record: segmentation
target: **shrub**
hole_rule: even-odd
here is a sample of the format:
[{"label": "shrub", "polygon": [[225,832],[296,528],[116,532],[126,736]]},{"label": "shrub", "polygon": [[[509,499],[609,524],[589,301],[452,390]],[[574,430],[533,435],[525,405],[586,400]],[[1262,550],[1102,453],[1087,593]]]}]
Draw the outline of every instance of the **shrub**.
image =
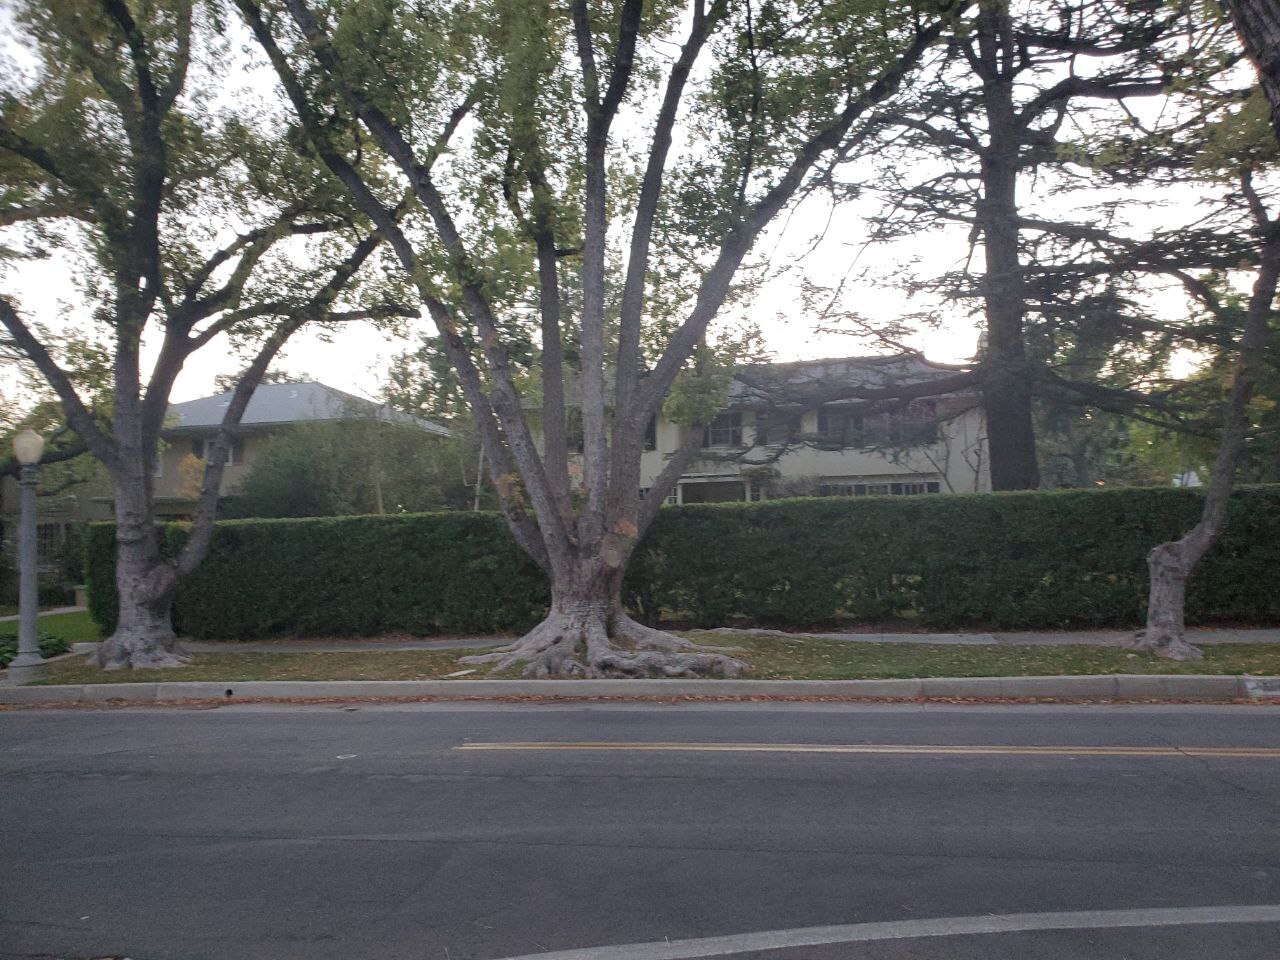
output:
[{"label": "shrub", "polygon": [[[41,632],[38,636],[38,643],[41,655],[45,659],[68,652],[71,648],[71,644],[63,638]],[[17,656],[18,642],[16,633],[0,633],[0,667],[6,667]]]},{"label": "shrub", "polygon": [[[945,496],[796,499],[763,503],[694,505],[663,509],[630,568],[625,591],[632,606],[651,619],[663,612],[710,627],[735,619],[795,628],[852,620],[866,622],[906,616],[938,629],[980,626],[1005,629],[1135,625],[1144,614],[1147,584],[1145,556],[1153,545],[1186,532],[1199,516],[1203,495],[1191,489],[1122,489]],[[538,619],[549,600],[545,577],[513,544],[498,515],[451,513],[296,520],[249,520],[218,523],[208,559],[180,589],[175,611],[178,629],[192,637],[245,639],[272,635],[464,632],[523,629]],[[1190,622],[1275,622],[1280,619],[1280,487],[1243,488],[1233,497],[1225,536],[1196,571],[1187,599]],[[89,532],[87,566],[91,613],[106,634],[115,626],[114,528],[96,524]],[[187,534],[181,524],[164,527],[164,550],[177,551]]]},{"label": "shrub", "polygon": [[[528,627],[540,617],[549,600],[545,578],[509,537],[500,516],[479,512],[333,518],[225,521],[217,524],[207,560],[181,585],[175,605],[175,624],[183,634],[204,638],[251,638],[276,635],[479,632]],[[105,634],[113,631],[118,607],[114,585],[114,526],[99,523],[90,529],[87,560],[90,612]],[[171,524],[164,527],[163,551],[172,556],[186,539],[186,526]]]}]

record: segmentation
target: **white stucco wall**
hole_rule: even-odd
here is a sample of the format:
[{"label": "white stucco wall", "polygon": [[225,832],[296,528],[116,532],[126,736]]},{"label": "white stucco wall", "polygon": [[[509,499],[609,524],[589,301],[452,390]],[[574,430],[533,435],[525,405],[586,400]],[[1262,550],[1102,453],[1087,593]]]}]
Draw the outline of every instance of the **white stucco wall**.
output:
[{"label": "white stucco wall", "polygon": [[[825,450],[804,447],[787,452],[773,466],[783,480],[886,482],[916,479],[938,481],[941,492],[977,492],[990,490],[984,419],[979,407],[966,410],[939,424],[936,444],[899,451]],[[664,466],[667,457],[678,447],[682,430],[676,425],[660,419],[657,425],[657,449],[642,455],[642,486],[650,486]],[[708,460],[695,461],[685,475],[689,478],[738,477],[753,470],[749,464]],[[805,413],[800,425],[800,433],[817,433],[817,411]],[[744,443],[754,441],[754,413],[743,412]],[[766,451],[760,447],[750,453],[751,459],[761,459]]]}]

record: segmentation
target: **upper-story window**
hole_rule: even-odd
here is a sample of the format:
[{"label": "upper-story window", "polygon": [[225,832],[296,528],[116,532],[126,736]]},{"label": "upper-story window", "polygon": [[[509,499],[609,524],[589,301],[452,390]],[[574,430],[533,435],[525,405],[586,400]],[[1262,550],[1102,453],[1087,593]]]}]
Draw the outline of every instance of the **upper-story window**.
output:
[{"label": "upper-story window", "polygon": [[715,417],[707,427],[705,432],[703,446],[721,448],[740,448],[743,444],[742,416],[741,412],[726,412]]},{"label": "upper-story window", "polygon": [[643,441],[643,451],[655,451],[657,448],[657,426],[656,417],[651,417],[647,425]]},{"label": "upper-story window", "polygon": [[862,413],[836,407],[823,407],[818,410],[818,437],[832,443],[866,447],[926,445],[937,442],[937,416],[935,403],[930,400],[915,401],[887,410]]},{"label": "upper-story window", "polygon": [[[243,455],[243,441],[239,439],[234,439],[225,450],[225,465],[233,465],[242,461]],[[206,438],[201,442],[200,457],[207,462],[212,458],[217,438]]]},{"label": "upper-story window", "polygon": [[788,444],[792,441],[799,430],[799,425],[795,416],[775,411],[771,412],[757,412],[755,420],[755,441],[757,445],[767,445],[772,446]]},{"label": "upper-story window", "polygon": [[844,408],[824,406],[819,408],[817,416],[817,434],[822,440],[837,444],[856,444],[861,442],[863,427],[863,416]]}]

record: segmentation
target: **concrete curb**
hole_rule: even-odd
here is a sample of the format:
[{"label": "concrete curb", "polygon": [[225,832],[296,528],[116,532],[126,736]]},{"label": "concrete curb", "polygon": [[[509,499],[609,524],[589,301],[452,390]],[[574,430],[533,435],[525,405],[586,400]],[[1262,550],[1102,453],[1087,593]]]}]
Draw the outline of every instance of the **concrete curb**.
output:
[{"label": "concrete curb", "polygon": [[1248,677],[1209,675],[1088,675],[1060,676],[897,679],[828,681],[814,680],[540,680],[316,681],[173,682],[0,687],[0,704],[186,701],[195,700],[350,698],[494,698],[536,696],[573,699],[608,698],[716,697],[733,698],[803,697],[916,699],[921,698],[1006,698],[1228,700],[1280,697],[1280,677]]}]

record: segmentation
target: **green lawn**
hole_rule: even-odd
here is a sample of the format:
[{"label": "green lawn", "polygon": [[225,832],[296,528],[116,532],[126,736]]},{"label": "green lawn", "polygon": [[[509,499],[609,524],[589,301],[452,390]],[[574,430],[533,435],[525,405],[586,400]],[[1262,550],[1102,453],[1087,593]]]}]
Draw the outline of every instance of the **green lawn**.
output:
[{"label": "green lawn", "polygon": [[[807,637],[746,636],[700,632],[689,635],[704,641],[742,647],[741,657],[751,664],[750,679],[835,679],[1108,674],[1241,674],[1280,675],[1280,645],[1227,645],[1207,648],[1203,662],[1181,663],[1111,648],[1073,646],[1069,647],[858,643]],[[467,667],[457,661],[467,650],[427,651],[420,650],[325,653],[299,651],[277,652],[236,651],[232,643],[225,652],[198,653],[190,666],[173,670],[105,672],[86,666],[80,657],[50,664],[50,683],[140,682],[145,681],[351,680],[432,679]],[[487,668],[481,668],[465,679],[484,678]]]},{"label": "green lawn", "polygon": [[469,651],[438,651],[410,650],[406,651],[338,652],[215,652],[195,654],[192,663],[185,667],[172,669],[105,672],[87,665],[82,658],[74,658],[49,664],[49,683],[61,684],[168,681],[329,680],[416,680],[433,679],[466,667],[457,663],[457,659]]},{"label": "green lawn", "polygon": [[50,614],[39,616],[38,627],[41,632],[61,637],[71,643],[100,640],[101,636],[98,627],[87,612],[71,612],[73,613]]},{"label": "green lawn", "polygon": [[[100,640],[100,633],[97,626],[86,611],[66,613],[40,615],[38,619],[38,629],[40,633],[57,636],[70,643]],[[17,621],[0,622],[0,635],[16,636],[18,629]]]},{"label": "green lawn", "polygon": [[738,656],[752,665],[750,677],[762,679],[835,679],[1118,674],[1280,674],[1280,644],[1236,644],[1205,647],[1205,659],[1197,662],[1179,662],[1111,647],[962,645],[898,643],[886,644],[850,642],[811,637],[746,636],[697,631],[687,635],[703,642],[741,646],[744,652]]}]

